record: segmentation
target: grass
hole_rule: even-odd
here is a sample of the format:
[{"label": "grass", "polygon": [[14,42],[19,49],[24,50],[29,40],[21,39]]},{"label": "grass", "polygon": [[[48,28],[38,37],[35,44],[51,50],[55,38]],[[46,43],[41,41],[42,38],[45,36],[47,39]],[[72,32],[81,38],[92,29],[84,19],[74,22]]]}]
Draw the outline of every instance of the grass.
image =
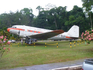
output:
[{"label": "grass", "polygon": [[57,47],[57,43],[56,45],[57,42],[49,42],[51,41],[47,42],[46,43],[47,43],[45,46],[45,43],[45,42],[37,42],[34,47],[34,45],[28,45],[22,44],[24,45],[18,44],[20,45],[16,44],[12,44],[12,48],[11,46],[6,46],[7,49],[9,47],[10,48],[10,52],[7,53],[6,51],[3,56],[0,60],[0,69],[5,69],[6,67],[6,69],[19,67],[28,66],[43,64],[47,64],[52,63],[62,62],[74,60],[89,58],[92,58],[93,56],[93,45],[92,43],[88,45],[87,45],[83,43],[78,45],[76,43],[76,46],[72,45],[72,48],[70,48],[69,42],[65,41],[58,41],[58,49]]}]

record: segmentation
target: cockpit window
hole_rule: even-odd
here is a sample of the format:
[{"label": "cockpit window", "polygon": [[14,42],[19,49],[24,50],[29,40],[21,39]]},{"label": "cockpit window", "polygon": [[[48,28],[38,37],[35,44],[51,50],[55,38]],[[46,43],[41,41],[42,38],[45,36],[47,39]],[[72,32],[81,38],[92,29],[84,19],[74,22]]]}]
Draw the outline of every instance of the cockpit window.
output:
[{"label": "cockpit window", "polygon": [[13,27],[11,28],[15,28],[17,27]]}]

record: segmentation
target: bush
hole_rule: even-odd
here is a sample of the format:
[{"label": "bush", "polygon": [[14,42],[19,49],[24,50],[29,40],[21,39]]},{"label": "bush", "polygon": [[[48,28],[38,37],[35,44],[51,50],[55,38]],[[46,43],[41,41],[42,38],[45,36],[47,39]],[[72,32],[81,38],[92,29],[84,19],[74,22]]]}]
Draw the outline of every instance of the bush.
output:
[{"label": "bush", "polygon": [[86,30],[84,34],[84,32],[82,32],[81,37],[81,39],[85,41],[86,42],[88,43],[86,44],[90,44],[90,43],[93,39],[93,29],[92,31]]},{"label": "bush", "polygon": [[7,53],[10,49],[11,48],[7,48],[4,46],[8,44],[8,39],[7,41],[6,36],[0,36],[0,58],[1,58],[4,52],[7,51]]}]

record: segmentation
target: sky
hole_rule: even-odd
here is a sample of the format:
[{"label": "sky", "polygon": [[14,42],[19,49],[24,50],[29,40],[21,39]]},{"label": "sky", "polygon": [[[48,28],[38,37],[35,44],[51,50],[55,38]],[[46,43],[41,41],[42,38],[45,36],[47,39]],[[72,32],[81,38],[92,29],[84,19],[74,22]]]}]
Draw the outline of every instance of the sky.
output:
[{"label": "sky", "polygon": [[38,10],[36,10],[37,6],[41,6],[42,8],[46,8],[47,6],[45,5],[49,4],[53,4],[52,5],[57,7],[62,6],[63,7],[67,6],[67,11],[68,11],[72,10],[74,5],[77,5],[78,7],[82,7],[82,1],[80,0],[1,0],[0,3],[0,14],[5,13],[10,13],[10,11],[13,12],[19,11],[23,9],[24,8],[31,8],[33,10],[33,14],[36,15],[38,15]]}]

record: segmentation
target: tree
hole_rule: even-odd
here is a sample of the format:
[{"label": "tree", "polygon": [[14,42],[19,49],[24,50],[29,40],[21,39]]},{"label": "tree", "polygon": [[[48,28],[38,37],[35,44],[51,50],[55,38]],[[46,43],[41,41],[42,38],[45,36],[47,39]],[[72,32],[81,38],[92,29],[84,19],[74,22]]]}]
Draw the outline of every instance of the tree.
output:
[{"label": "tree", "polygon": [[62,6],[58,7],[57,9],[57,7],[50,9],[48,14],[50,15],[47,15],[48,19],[48,22],[51,27],[51,29],[64,29],[65,25],[64,27],[64,24],[67,19],[67,16],[66,7],[60,7]]},{"label": "tree", "polygon": [[31,9],[25,8],[23,9],[19,12],[23,15],[20,17],[23,17],[19,20],[24,22],[21,23],[28,25],[32,25],[34,15],[33,14],[33,10]]},{"label": "tree", "polygon": [[70,26],[71,27],[73,25],[78,25],[80,28],[80,33],[83,31],[87,30],[88,28],[89,30],[89,25],[87,25],[88,23],[88,19],[86,18],[84,12],[83,14],[83,9],[78,7],[79,6],[74,6],[72,10],[70,11],[69,12],[70,15],[69,16],[68,22],[67,20],[65,23],[66,26]]},{"label": "tree", "polygon": [[83,4],[83,8],[85,9],[85,15],[87,12],[90,19],[91,27],[91,31],[92,29],[92,23],[93,19],[92,14],[93,4],[93,0],[82,0]]},{"label": "tree", "polygon": [[83,8],[84,7],[86,12],[88,12],[92,10],[93,6],[93,0],[82,0],[83,4]]},{"label": "tree", "polygon": [[39,12],[40,14],[40,11],[44,10],[41,6],[37,6],[36,10],[37,8]]},{"label": "tree", "polygon": [[39,16],[38,14],[37,18],[34,18],[33,25],[34,26],[42,28],[48,28],[49,26],[47,22],[47,16],[46,18],[47,14],[47,11],[40,11]]}]

